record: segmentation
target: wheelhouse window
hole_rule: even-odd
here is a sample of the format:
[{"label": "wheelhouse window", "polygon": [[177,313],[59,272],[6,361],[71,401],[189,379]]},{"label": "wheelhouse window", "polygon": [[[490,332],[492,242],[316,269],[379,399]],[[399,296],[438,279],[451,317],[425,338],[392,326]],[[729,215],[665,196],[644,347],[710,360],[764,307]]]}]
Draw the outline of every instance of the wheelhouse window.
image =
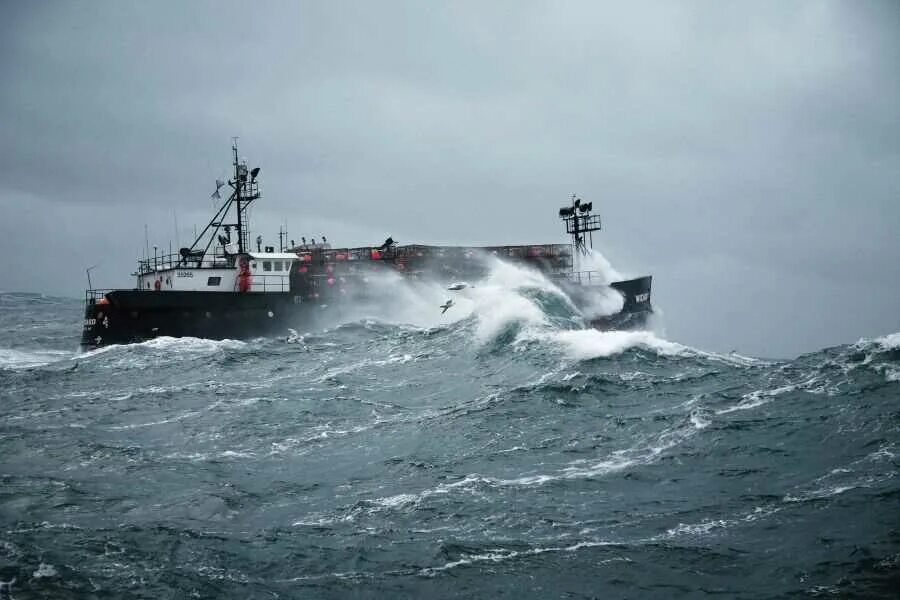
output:
[{"label": "wheelhouse window", "polygon": [[280,261],[274,261],[274,271],[281,271],[282,269],[282,262]]},{"label": "wheelhouse window", "polygon": [[263,271],[272,271],[272,262],[270,261],[263,261]]},{"label": "wheelhouse window", "polygon": [[219,276],[213,276],[208,278],[207,285],[210,286],[219,286],[221,282],[221,277]]}]

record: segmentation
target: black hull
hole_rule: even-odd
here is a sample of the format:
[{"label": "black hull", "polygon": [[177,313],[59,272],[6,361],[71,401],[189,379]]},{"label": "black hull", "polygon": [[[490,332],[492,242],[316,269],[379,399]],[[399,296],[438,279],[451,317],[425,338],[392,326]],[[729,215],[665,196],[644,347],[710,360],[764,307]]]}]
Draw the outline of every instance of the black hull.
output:
[{"label": "black hull", "polygon": [[180,292],[161,292],[134,290],[115,290],[97,298],[89,298],[85,308],[85,318],[81,341],[81,349],[90,349],[111,344],[124,344],[144,341],[162,336],[216,339],[242,339],[286,333],[291,326],[304,323],[306,314],[312,312],[312,306],[304,305],[299,297],[286,293]]},{"label": "black hull", "polygon": [[[322,306],[334,302],[335,306],[327,312],[339,309],[341,302],[333,297],[314,302],[290,293],[188,292],[172,291],[114,290],[104,293],[89,293],[86,305],[81,347],[87,350],[111,344],[124,344],[140,342],[163,336],[215,339],[247,339],[256,337],[287,334],[291,328],[310,328],[322,313]],[[621,312],[589,320],[590,326],[601,330],[642,329],[653,311],[650,302],[651,276],[610,284],[624,297]],[[608,286],[578,285],[563,286],[577,304],[586,305],[593,294],[608,293]]]}]

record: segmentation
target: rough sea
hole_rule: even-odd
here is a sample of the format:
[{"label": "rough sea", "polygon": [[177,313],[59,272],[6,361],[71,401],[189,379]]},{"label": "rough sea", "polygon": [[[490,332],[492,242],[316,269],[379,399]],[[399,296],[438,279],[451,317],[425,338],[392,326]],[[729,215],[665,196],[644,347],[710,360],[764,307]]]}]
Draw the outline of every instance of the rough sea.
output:
[{"label": "rough sea", "polygon": [[14,293],[0,294],[0,598],[588,598],[897,598],[900,593],[900,340],[898,332],[785,360],[715,354],[683,345],[654,332],[601,332],[583,329],[583,316],[548,281],[510,266],[468,290],[444,316],[437,307],[450,295],[439,286],[399,286],[389,306],[340,319],[326,327],[287,329],[282,336],[244,341],[163,338],[79,354],[82,300]]}]

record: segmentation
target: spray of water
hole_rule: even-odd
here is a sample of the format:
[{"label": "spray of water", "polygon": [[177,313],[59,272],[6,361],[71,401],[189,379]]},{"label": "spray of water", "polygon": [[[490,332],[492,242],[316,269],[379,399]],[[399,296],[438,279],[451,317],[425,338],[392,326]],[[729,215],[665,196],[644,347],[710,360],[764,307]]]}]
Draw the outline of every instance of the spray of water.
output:
[{"label": "spray of water", "polygon": [[607,285],[615,281],[619,281],[627,279],[622,273],[615,269],[607,259],[598,251],[590,248],[584,256],[577,257],[578,262],[577,269],[583,271],[590,271],[600,277],[600,283]]},{"label": "spray of water", "polygon": [[544,328],[549,326],[548,315],[536,301],[543,294],[557,299],[569,310],[577,313],[577,308],[562,291],[539,272],[502,261],[492,257],[488,262],[489,271],[487,277],[475,287],[468,289],[466,294],[473,304],[473,312],[476,318],[476,339],[482,344],[494,338],[512,324],[516,323],[525,328]]},{"label": "spray of water", "polygon": [[[486,276],[457,291],[447,290],[450,282],[431,279],[411,279],[392,271],[376,273],[369,277],[369,299],[341,317],[345,322],[372,319],[384,322],[430,328],[468,323],[472,324],[475,341],[480,345],[487,344],[512,328],[516,331],[514,343],[535,341],[554,345],[573,358],[580,359],[608,356],[636,347],[646,348],[664,354],[680,353],[684,347],[657,337],[652,331],[601,332],[585,326],[590,319],[616,312],[622,309],[623,296],[613,289],[602,286],[592,286],[590,292],[576,302],[563,289],[535,270],[487,256],[480,259],[484,261]],[[593,251],[586,258],[590,267],[608,281],[618,280],[622,277],[599,252]],[[451,298],[454,304],[443,314],[440,306]]]},{"label": "spray of water", "polygon": [[[476,337],[481,342],[488,341],[513,322],[525,324],[545,324],[546,314],[529,292],[541,292],[554,295],[573,312],[578,311],[565,294],[538,272],[485,256],[478,259],[484,261],[486,276],[457,291],[448,290],[449,281],[439,281],[435,279],[413,279],[392,271],[372,273],[367,279],[367,298],[342,313],[341,318],[344,322],[372,319],[384,322],[430,328],[450,325],[462,321],[474,320]],[[453,305],[444,313],[440,307],[451,299]]]},{"label": "spray of water", "polygon": [[[394,324],[411,325],[423,328],[432,328],[456,322],[468,316],[472,308],[457,298],[441,283],[432,279],[411,279],[393,271],[371,273],[366,279],[367,293],[366,298],[347,307],[341,314],[341,321],[346,322],[373,320]],[[454,299],[455,306],[442,315],[440,306],[450,298]]]}]

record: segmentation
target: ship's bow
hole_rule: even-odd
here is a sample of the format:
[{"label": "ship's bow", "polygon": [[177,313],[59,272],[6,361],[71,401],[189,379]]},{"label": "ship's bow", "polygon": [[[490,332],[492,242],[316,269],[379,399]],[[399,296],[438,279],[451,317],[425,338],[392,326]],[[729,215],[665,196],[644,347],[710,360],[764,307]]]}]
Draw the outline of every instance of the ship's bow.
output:
[{"label": "ship's bow", "polygon": [[650,316],[653,312],[651,301],[651,295],[652,275],[612,283],[609,285],[623,296],[622,310],[614,314],[597,318],[591,320],[589,325],[600,330],[617,330],[640,329],[645,327]]},{"label": "ship's bow", "polygon": [[111,305],[105,294],[106,290],[87,290],[85,298],[84,319],[80,345],[82,350],[87,350],[96,348],[104,343],[102,328],[103,329],[104,322],[108,323],[108,313]]}]

